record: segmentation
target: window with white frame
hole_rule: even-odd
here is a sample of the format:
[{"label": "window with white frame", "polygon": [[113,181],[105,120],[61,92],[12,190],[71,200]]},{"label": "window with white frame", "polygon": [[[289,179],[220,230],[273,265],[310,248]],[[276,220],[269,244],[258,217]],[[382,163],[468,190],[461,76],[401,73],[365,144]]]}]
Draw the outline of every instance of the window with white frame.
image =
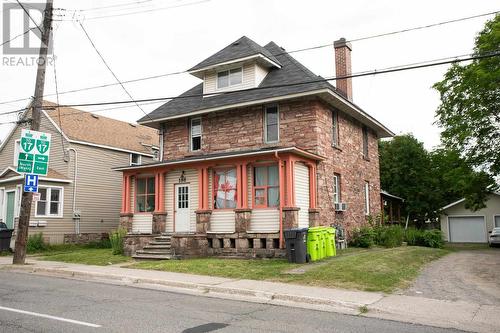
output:
[{"label": "window with white frame", "polygon": [[494,220],[495,226],[496,227],[500,227],[500,215],[496,215],[495,218],[495,222]]},{"label": "window with white frame", "polygon": [[365,215],[369,215],[370,213],[370,202],[369,191],[369,187],[370,185],[368,181],[365,181],[364,188],[364,205]]},{"label": "window with white frame", "polygon": [[40,200],[36,202],[36,217],[63,217],[63,189],[60,187],[40,187],[39,190],[40,196]]},{"label": "window with white frame", "polygon": [[340,203],[341,201],[341,196],[340,177],[341,177],[340,174],[335,173],[333,177],[333,183],[334,181],[333,188],[333,195],[334,203]]},{"label": "window with white frame", "polygon": [[202,131],[201,118],[194,118],[190,120],[190,145],[191,151],[197,151],[201,149]]},{"label": "window with white frame", "polygon": [[20,150],[20,140],[15,140],[14,155],[14,166],[17,167],[18,163],[19,154]]},{"label": "window with white frame", "polygon": [[279,114],[278,105],[270,106],[265,107],[264,122],[264,138],[266,143],[271,143],[279,141]]},{"label": "window with white frame", "polygon": [[226,88],[232,86],[238,85],[242,83],[243,73],[242,69],[243,68],[239,67],[228,70],[221,71],[217,73],[217,88],[219,89]]},{"label": "window with white frame", "polygon": [[133,166],[140,165],[142,160],[142,156],[139,154],[131,153],[130,156],[130,166]]}]

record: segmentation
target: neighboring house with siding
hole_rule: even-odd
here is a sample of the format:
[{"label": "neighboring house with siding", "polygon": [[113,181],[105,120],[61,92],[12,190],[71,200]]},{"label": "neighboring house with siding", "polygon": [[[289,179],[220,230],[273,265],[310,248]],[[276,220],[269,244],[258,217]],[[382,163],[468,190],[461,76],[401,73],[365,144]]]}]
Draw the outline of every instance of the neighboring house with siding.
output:
[{"label": "neighboring house with siding", "polygon": [[[161,161],[146,165],[118,168],[124,175],[121,223],[130,233],[126,241],[126,249],[129,254],[142,248],[137,257],[168,258],[169,253],[189,255],[238,254],[249,256],[271,256],[283,253],[283,229],[322,225],[341,224],[349,231],[365,223],[368,216],[380,214],[380,194],[378,138],[394,136],[390,130],[353,103],[351,78],[337,80],[337,88],[314,74],[273,42],[262,47],[245,36],[190,69],[189,73],[201,79],[201,83],[153,111],[138,123],[160,130]],[[335,57],[337,77],[351,72],[350,45],[343,39],[335,42]],[[168,233],[150,243],[154,235]]]},{"label": "neighboring house with siding", "polygon": [[476,211],[466,208],[466,200],[463,198],[440,209],[440,225],[445,241],[457,243],[487,243],[489,234],[494,227],[500,227],[500,192],[494,192],[487,196],[485,203],[485,207]]},{"label": "neighboring house with siding", "polygon": [[[104,234],[119,226],[119,215],[121,204],[121,187],[122,177],[120,173],[112,170],[113,167],[129,164],[151,163],[158,149],[158,138],[157,130],[139,125],[131,124],[83,111],[65,107],[57,108],[55,104],[45,101],[41,117],[40,131],[50,133],[52,137],[48,175],[39,179],[40,201],[33,203],[31,211],[29,234],[42,233],[49,243],[82,242],[100,239]],[[17,227],[24,176],[16,171],[19,142],[23,125],[16,125],[0,146],[0,219],[10,227]],[[22,119],[29,119],[31,114],[29,110]]]}]

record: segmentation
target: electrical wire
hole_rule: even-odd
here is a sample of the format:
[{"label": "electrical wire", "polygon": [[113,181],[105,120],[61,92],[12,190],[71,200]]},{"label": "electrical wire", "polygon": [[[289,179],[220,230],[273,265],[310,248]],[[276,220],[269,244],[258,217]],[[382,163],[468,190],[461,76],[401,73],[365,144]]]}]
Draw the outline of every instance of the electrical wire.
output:
[{"label": "electrical wire", "polygon": [[149,114],[136,102],[130,93],[116,75],[111,68],[97,48],[89,35],[81,22],[79,22],[79,24],[85,35],[96,52],[106,67],[120,85],[126,94],[128,95],[132,102],[134,102],[139,109],[152,121],[153,121]]},{"label": "electrical wire", "polygon": [[[119,101],[90,103],[66,104],[60,105],[60,107],[82,107],[93,106],[118,105],[134,103],[153,102],[160,102],[175,99],[183,99],[197,97],[204,97],[216,95],[224,95],[252,91],[256,91],[277,88],[303,85],[307,84],[318,83],[333,81],[344,79],[383,74],[431,67],[448,64],[459,63],[465,61],[490,58],[497,56],[500,56],[500,49],[498,50],[481,55],[469,55],[468,57],[460,58],[456,58],[452,60],[429,62],[431,61],[424,62],[420,64],[416,64],[407,66],[394,67],[390,67],[378,70],[366,71],[343,76],[322,78],[315,80],[303,81],[299,82],[261,87],[249,88],[240,90],[223,92],[186,95],[182,95],[174,97],[164,97],[144,99],[129,101]],[[1,113],[1,115],[23,111],[24,109]]]},{"label": "electrical wire", "polygon": [[[485,13],[467,17],[435,23],[429,25],[405,29],[381,34],[368,36],[349,40],[348,42],[353,42],[370,39],[416,30],[432,27],[445,24],[452,23],[499,13],[499,11],[495,11],[493,12]],[[176,75],[185,74],[189,72],[187,69],[183,71],[178,71],[162,74],[144,77],[130,80],[122,81],[119,83],[112,83],[82,88],[61,92],[59,93],[60,95],[96,89],[104,88],[116,85],[129,83],[133,83],[152,79],[156,79]],[[333,42],[332,43],[326,44],[282,52],[273,55],[276,56],[319,49],[327,47],[333,46]],[[28,100],[30,98],[21,98],[2,102],[0,102],[0,105]],[[43,97],[53,96],[56,94],[47,94]]]},{"label": "electrical wire", "polygon": [[6,41],[1,44],[0,45],[1,46],[5,45],[5,44],[9,43],[22,36],[23,36],[29,32],[35,29],[36,29],[36,27],[32,27],[34,28],[31,28],[20,34],[19,34],[12,38]]},{"label": "electrical wire", "polygon": [[23,10],[33,23],[35,26],[40,32],[43,36],[43,33],[41,29],[37,23],[34,20],[31,16],[28,11],[19,0],[16,0],[16,1]]}]

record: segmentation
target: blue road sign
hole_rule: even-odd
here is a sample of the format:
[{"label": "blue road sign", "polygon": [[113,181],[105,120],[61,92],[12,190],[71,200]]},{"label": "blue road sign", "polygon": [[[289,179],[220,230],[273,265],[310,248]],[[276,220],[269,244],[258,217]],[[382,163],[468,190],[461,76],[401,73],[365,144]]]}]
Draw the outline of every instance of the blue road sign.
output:
[{"label": "blue road sign", "polygon": [[39,176],[35,174],[27,174],[25,175],[24,192],[38,192],[38,180]]}]

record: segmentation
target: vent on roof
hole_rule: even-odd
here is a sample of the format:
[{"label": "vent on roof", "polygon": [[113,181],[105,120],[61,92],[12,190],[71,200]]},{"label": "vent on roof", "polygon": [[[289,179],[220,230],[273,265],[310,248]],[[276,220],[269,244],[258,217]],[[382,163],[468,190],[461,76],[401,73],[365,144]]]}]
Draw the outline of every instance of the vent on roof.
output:
[{"label": "vent on roof", "polygon": [[235,46],[239,45],[239,41],[237,41],[232,44],[234,46]]},{"label": "vent on roof", "polygon": [[132,123],[129,123],[129,125],[135,128],[136,126],[137,128],[137,125]]},{"label": "vent on roof", "polygon": [[99,119],[99,116],[95,114],[91,114],[92,117],[96,119]]}]

